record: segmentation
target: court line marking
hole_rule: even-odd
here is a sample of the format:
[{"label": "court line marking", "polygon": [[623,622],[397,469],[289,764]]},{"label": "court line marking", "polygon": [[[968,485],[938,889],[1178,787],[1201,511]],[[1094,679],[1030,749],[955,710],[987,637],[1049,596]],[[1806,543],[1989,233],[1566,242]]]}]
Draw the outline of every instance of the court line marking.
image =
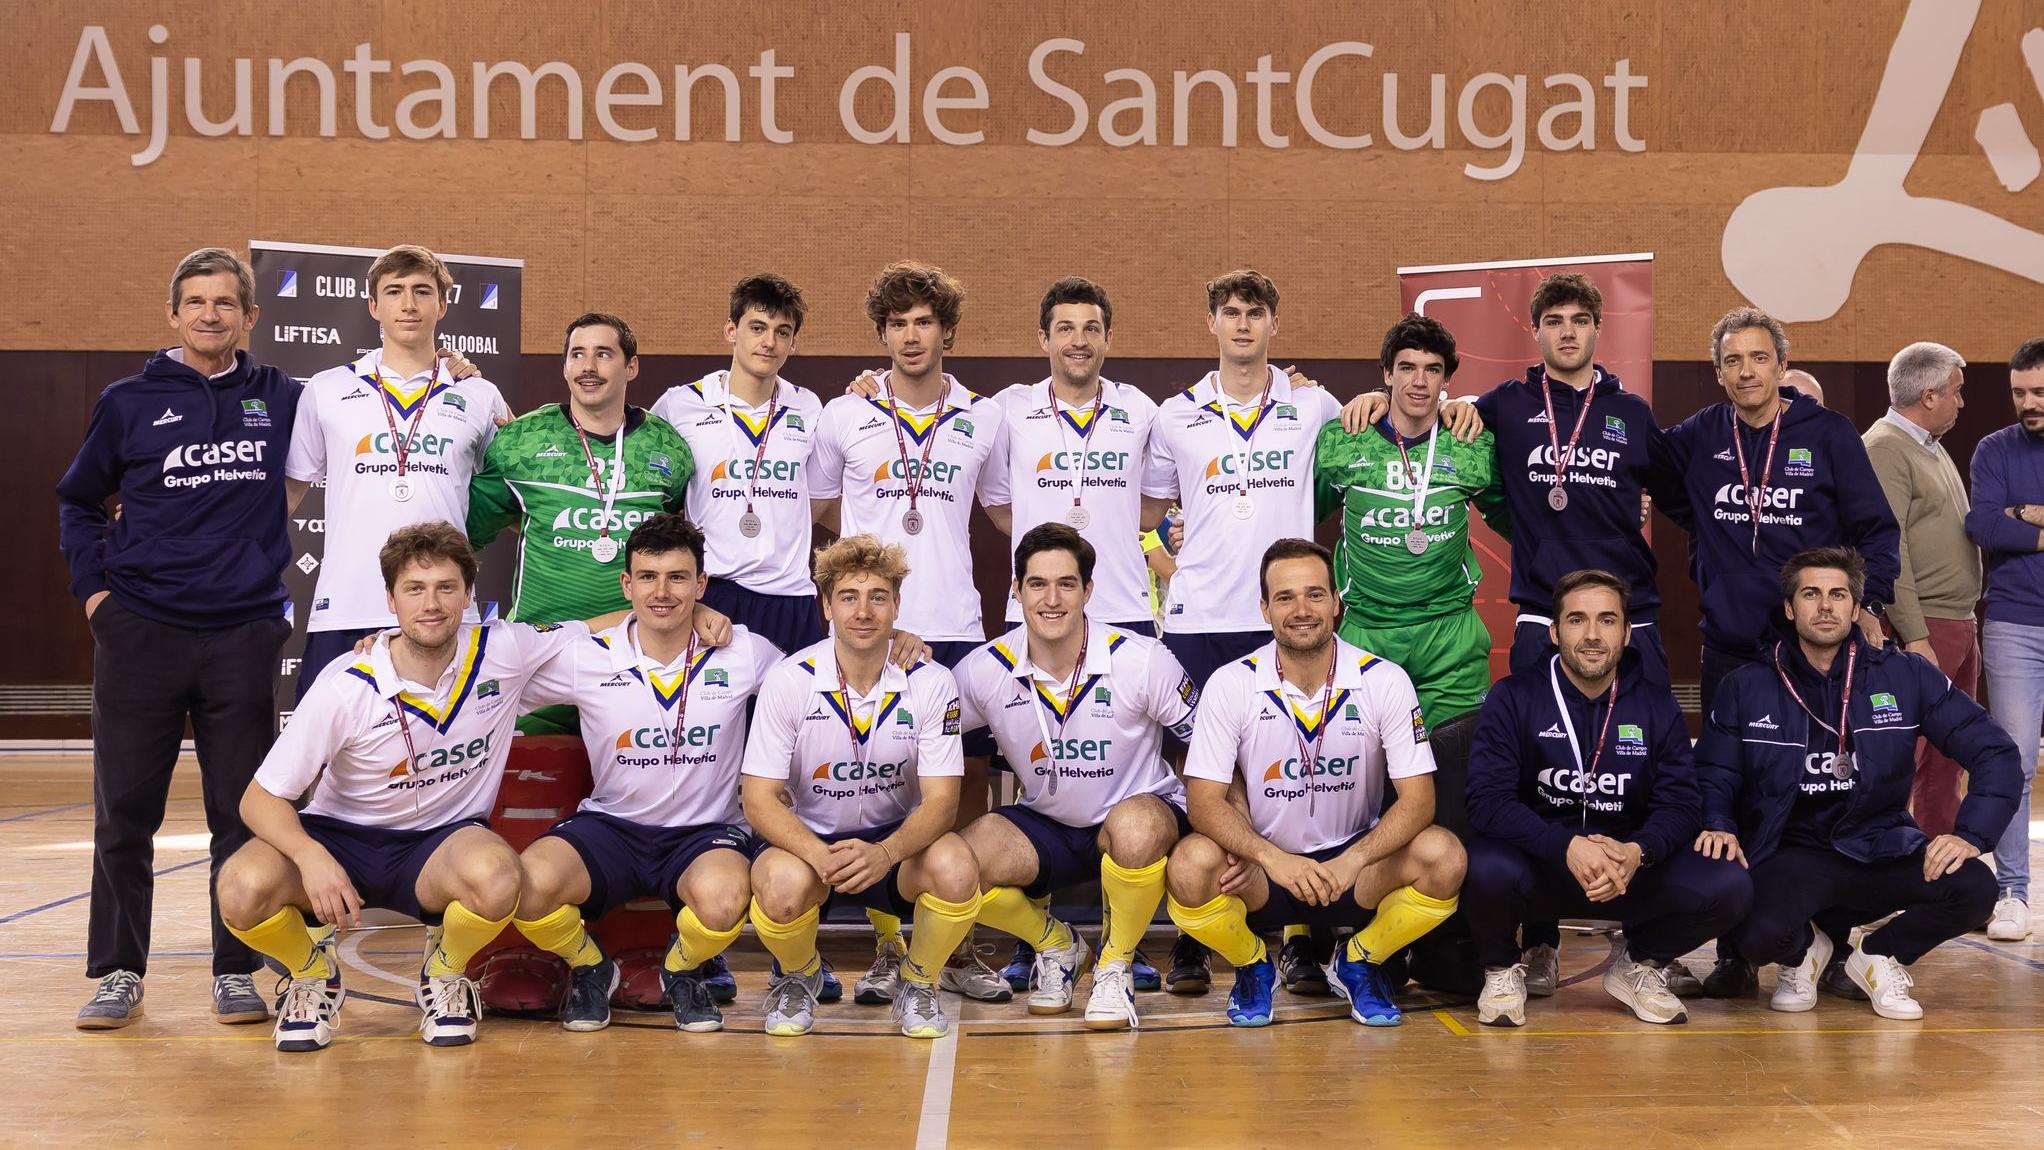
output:
[{"label": "court line marking", "polygon": [[[0,926],[7,925],[36,914],[87,899],[92,892],[88,891],[79,893],[0,917]],[[196,866],[210,863],[210,857],[202,857],[154,871],[151,878],[158,878]]]},{"label": "court line marking", "polygon": [[1964,936],[1959,936],[1953,940],[1972,949],[1990,954],[2025,966],[2035,971],[2044,972],[2044,962],[2023,955],[2012,953],[1999,946],[1980,942]]},{"label": "court line marking", "polygon": [[962,996],[949,992],[940,992],[940,999],[952,1019],[952,1026],[932,1047],[929,1066],[926,1073],[915,1146],[916,1150],[943,1150],[947,1147],[957,1046],[964,1028]]},{"label": "court line marking", "polygon": [[0,817],[0,824],[37,818],[52,814],[75,810],[92,806],[90,801],[58,806],[4,817]]},{"label": "court line marking", "polygon": [[1472,1033],[1457,1020],[1445,1009],[1435,1009],[1430,1012],[1450,1033],[1458,1037],[1471,1037]]}]

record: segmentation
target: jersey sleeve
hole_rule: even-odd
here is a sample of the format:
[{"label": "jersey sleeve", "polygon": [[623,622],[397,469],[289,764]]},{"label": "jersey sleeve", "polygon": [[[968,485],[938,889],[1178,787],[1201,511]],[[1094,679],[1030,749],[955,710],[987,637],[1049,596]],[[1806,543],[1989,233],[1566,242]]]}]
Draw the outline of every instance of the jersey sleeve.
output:
[{"label": "jersey sleeve", "polygon": [[307,388],[296,407],[284,471],[288,479],[303,482],[314,482],[324,477],[327,465],[323,425],[319,412],[320,406],[319,397],[328,390]]},{"label": "jersey sleeve", "polygon": [[954,670],[960,705],[960,732],[973,731],[990,725],[985,713],[991,708],[991,684],[984,667],[988,661],[976,650]]},{"label": "jersey sleeve", "polygon": [[1217,676],[1209,681],[1198,705],[1184,768],[1184,776],[1231,785],[1237,772],[1237,759],[1246,720],[1243,701],[1235,696],[1242,692],[1238,676]]},{"label": "jersey sleeve", "polygon": [[917,777],[962,777],[964,773],[962,742],[961,694],[956,680],[948,670],[933,664],[917,673],[927,681],[911,692],[922,709],[917,730],[918,746]]},{"label": "jersey sleeve", "polygon": [[[509,662],[521,669],[523,680],[517,693],[520,707],[526,710],[542,705],[571,702],[572,688],[573,646],[586,642],[591,633],[585,622],[577,620],[559,623],[535,624],[499,621],[485,625],[498,630],[492,640],[512,643],[515,654]],[[539,699],[535,692],[545,693],[548,697]]]},{"label": "jersey sleeve", "polygon": [[488,390],[486,410],[481,416],[479,431],[474,448],[476,468],[480,468],[486,456],[488,447],[495,439],[500,419],[509,422],[510,410],[500,390],[493,384],[486,384]]},{"label": "jersey sleeve", "polygon": [[484,461],[471,480],[465,530],[474,547],[479,551],[506,528],[516,524],[521,506],[506,476],[505,465],[509,454],[505,437],[496,435],[484,453]]},{"label": "jersey sleeve", "polygon": [[1194,732],[1194,717],[1200,701],[1200,690],[1167,646],[1159,642],[1152,646],[1145,676],[1145,713],[1178,740],[1190,744]]},{"label": "jersey sleeve", "polygon": [[[1414,686],[1406,672],[1394,664],[1381,662],[1366,671],[1366,686],[1374,686],[1373,700],[1379,738],[1386,756],[1387,774],[1392,780],[1435,772],[1436,767],[1428,732]],[[1368,684],[1367,679],[1380,678],[1376,684]]]},{"label": "jersey sleeve", "polygon": [[981,505],[990,507],[1011,505],[1014,497],[1010,471],[1013,452],[1011,437],[1020,422],[1008,397],[1012,389],[989,403],[1000,416],[1000,425],[979,477],[978,492]]},{"label": "jersey sleeve", "polygon": [[1152,498],[1163,499],[1180,498],[1178,472],[1166,420],[1165,409],[1160,405],[1158,416],[1153,424],[1146,451],[1143,485],[1143,494]]},{"label": "jersey sleeve", "polygon": [[317,680],[294,710],[254,777],[257,784],[275,797],[295,802],[312,787],[324,765],[338,753],[347,737],[349,724],[348,698],[355,689],[338,674]]},{"label": "jersey sleeve", "polygon": [[823,408],[812,443],[810,495],[817,499],[839,499],[843,493],[843,473],[846,463],[846,456],[840,428],[844,421],[840,417],[841,405],[833,401]]},{"label": "jersey sleeve", "polygon": [[1324,519],[1341,506],[1346,491],[1338,478],[1360,455],[1359,447],[1353,444],[1338,420],[1331,420],[1322,426],[1316,440],[1313,473],[1313,501],[1315,522]]},{"label": "jersey sleeve", "polygon": [[791,779],[796,736],[802,712],[801,707],[808,693],[793,675],[783,673],[784,662],[770,670],[762,682],[749,731],[740,773],[749,776],[784,780]]}]

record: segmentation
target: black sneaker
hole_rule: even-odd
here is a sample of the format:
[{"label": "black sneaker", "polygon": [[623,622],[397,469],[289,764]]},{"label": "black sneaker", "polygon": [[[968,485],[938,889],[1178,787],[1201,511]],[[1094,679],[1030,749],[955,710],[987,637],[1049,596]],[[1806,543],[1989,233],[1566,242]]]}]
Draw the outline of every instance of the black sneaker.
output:
[{"label": "black sneaker", "polygon": [[1847,975],[1845,957],[1850,954],[1849,948],[1844,955],[1834,953],[1834,957],[1826,966],[1818,978],[1818,987],[1820,991],[1854,1001],[1868,1001],[1868,994]]},{"label": "black sneaker", "polygon": [[1164,988],[1169,993],[1179,995],[1202,995],[1208,992],[1211,981],[1211,968],[1208,948],[1190,935],[1181,934],[1174,943],[1170,957],[1170,966],[1164,980]]},{"label": "black sneaker", "polygon": [[1016,943],[1009,963],[1002,969],[1001,974],[1013,992],[1019,994],[1028,992],[1035,959],[1035,951],[1029,944],[1018,939]]},{"label": "black sneaker", "polygon": [[706,983],[714,1003],[723,1004],[734,1002],[737,995],[737,984],[724,955],[720,953],[696,969],[695,974]]},{"label": "black sneaker", "polygon": [[[843,996],[843,985],[835,974],[829,959],[825,958],[822,962],[822,974],[819,992],[815,1000],[820,1004],[828,1004],[840,1001]],[[770,980],[778,980],[784,976],[777,960],[773,960],[770,965]]]},{"label": "black sneaker", "polygon": [[621,981],[618,965],[607,956],[595,964],[570,968],[570,980],[561,1014],[562,1026],[569,1031],[592,1032],[606,1028],[611,1022],[610,999]]},{"label": "black sneaker", "polygon": [[713,991],[707,979],[702,976],[702,966],[692,970],[676,972],[662,970],[663,988],[672,1001],[674,1018],[679,1029],[686,1032],[713,1032],[722,1029],[722,1017],[714,999]]},{"label": "black sneaker", "polygon": [[1719,958],[1710,973],[1702,981],[1703,993],[1705,997],[1722,999],[1742,997],[1754,993],[1758,985],[1755,967],[1743,960],[1735,958]]},{"label": "black sneaker", "polygon": [[1278,978],[1289,993],[1310,996],[1325,996],[1330,994],[1330,986],[1323,968],[1331,955],[1332,947],[1321,948],[1310,935],[1300,935],[1284,940],[1277,961]]}]

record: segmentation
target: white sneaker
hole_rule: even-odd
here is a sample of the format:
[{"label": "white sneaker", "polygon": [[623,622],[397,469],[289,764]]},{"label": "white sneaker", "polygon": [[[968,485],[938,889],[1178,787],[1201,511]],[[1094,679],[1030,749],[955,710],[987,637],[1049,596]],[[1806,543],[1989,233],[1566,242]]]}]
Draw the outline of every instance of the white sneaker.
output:
[{"label": "white sneaker", "polygon": [[1604,989],[1627,1007],[1642,1021],[1657,1024],[1677,1024],[1686,1022],[1686,1008],[1668,988],[1664,968],[1658,964],[1636,961],[1621,947],[1602,979]]},{"label": "white sneaker", "polygon": [[423,970],[414,996],[422,1012],[420,1035],[423,1041],[433,1046],[455,1046],[471,1044],[477,1037],[481,1007],[478,985],[463,973],[445,976],[428,976]]},{"label": "white sneaker", "polygon": [[1478,999],[1478,1022],[1484,1025],[1506,1027],[1523,1027],[1528,993],[1525,964],[1516,964],[1512,966],[1486,969],[1483,988]]},{"label": "white sneaker", "polygon": [[943,989],[976,1001],[997,1003],[1010,1001],[1014,994],[1005,979],[983,961],[969,936],[950,958],[941,972],[938,985]]},{"label": "white sneaker", "polygon": [[1872,1009],[1882,1017],[1897,1020],[1920,1020],[1923,1016],[1922,1007],[1909,995],[1913,980],[1904,965],[1891,956],[1872,956],[1856,946],[1846,960],[1845,967],[1848,977],[1868,994]]},{"label": "white sneaker", "polygon": [[2030,913],[2026,900],[2008,894],[1997,901],[1986,932],[1990,939],[1998,941],[2023,941],[2031,935]]},{"label": "white sneaker", "polygon": [[1558,957],[1558,948],[1544,944],[1540,944],[1525,949],[1522,953],[1520,965],[1524,968],[1524,985],[1526,994],[1536,997],[1548,997],[1555,994],[1559,984]]},{"label": "white sneaker", "polygon": [[1030,976],[1029,1011],[1032,1015],[1051,1015],[1062,1014],[1070,1009],[1075,991],[1076,980],[1089,955],[1089,947],[1076,931],[1066,927],[1072,941],[1063,948],[1048,948],[1037,951]]},{"label": "white sneaker", "polygon": [[1833,950],[1833,943],[1821,929],[1817,929],[1803,959],[1799,964],[1776,964],[1777,986],[1769,1002],[1770,1008],[1776,1011],[1793,1013],[1808,1012],[1817,1004],[1819,979],[1829,963]]},{"label": "white sneaker", "polygon": [[317,976],[290,980],[277,1001],[273,1037],[275,1049],[286,1052],[309,1052],[323,1049],[330,1044],[336,1017],[345,998],[345,992],[337,975],[331,978]]},{"label": "white sneaker", "polygon": [[1139,1025],[1135,1004],[1133,977],[1129,963],[1124,959],[1097,964],[1094,968],[1092,990],[1084,1016],[1084,1024],[1088,1029],[1101,1030],[1136,1029]]}]

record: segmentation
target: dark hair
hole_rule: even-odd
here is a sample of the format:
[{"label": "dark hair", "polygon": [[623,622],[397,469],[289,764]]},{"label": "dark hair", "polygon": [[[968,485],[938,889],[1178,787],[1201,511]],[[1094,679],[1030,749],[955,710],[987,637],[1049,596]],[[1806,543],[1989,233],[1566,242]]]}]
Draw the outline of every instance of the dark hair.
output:
[{"label": "dark hair", "polygon": [[1600,588],[1609,590],[1616,594],[1619,600],[1621,613],[1629,616],[1631,597],[1629,585],[1617,575],[1601,569],[1585,569],[1567,573],[1556,582],[1553,595],[1553,612],[1558,622],[1562,612],[1562,605],[1568,595],[1585,588]]},{"label": "dark hair", "polygon": [[961,318],[964,290],[957,281],[941,268],[909,259],[890,264],[877,275],[866,296],[866,310],[878,333],[884,335],[889,317],[906,313],[919,305],[930,306],[943,332],[943,350],[950,350]]},{"label": "dark hair", "polygon": [[1095,549],[1078,531],[1063,523],[1047,522],[1030,529],[1022,535],[1015,548],[1014,563],[1015,580],[1019,583],[1027,572],[1029,560],[1041,553],[1062,550],[1071,553],[1076,561],[1082,583],[1091,584],[1097,559]]},{"label": "dark hair", "polygon": [[1308,558],[1318,558],[1326,566],[1328,577],[1328,586],[1331,591],[1335,589],[1334,563],[1332,552],[1308,538],[1281,538],[1270,545],[1263,554],[1259,570],[1260,598],[1268,603],[1268,570],[1276,562],[1293,559]]},{"label": "dark hair", "polygon": [[1253,269],[1239,269],[1224,274],[1208,282],[1206,286],[1209,314],[1216,313],[1230,298],[1239,298],[1251,304],[1259,304],[1266,307],[1273,316],[1278,312],[1279,290],[1270,278]]},{"label": "dark hair", "polygon": [[467,587],[473,588],[477,576],[478,564],[471,544],[462,530],[443,520],[404,526],[392,532],[378,553],[379,565],[387,591],[394,591],[398,577],[407,567],[415,563],[444,559],[454,562],[460,569]]},{"label": "dark hair", "polygon": [[1385,335],[1380,352],[1381,367],[1386,372],[1393,370],[1398,351],[1410,349],[1438,356],[1443,360],[1444,378],[1451,379],[1460,365],[1454,338],[1447,328],[1436,320],[1413,311],[1392,325]]},{"label": "dark hair", "polygon": [[1781,568],[1780,585],[1784,603],[1794,598],[1803,571],[1815,568],[1841,570],[1846,574],[1850,590],[1855,603],[1862,601],[1865,585],[1865,561],[1858,551],[1850,547],[1836,546],[1807,549],[1795,554]]},{"label": "dark hair", "polygon": [[610,326],[618,332],[620,349],[627,361],[637,357],[637,340],[631,328],[622,318],[608,313],[589,312],[568,323],[564,334],[563,357],[567,354],[574,333],[579,329],[592,326]]},{"label": "dark hair", "polygon": [[1066,277],[1054,282],[1047,290],[1040,304],[1039,330],[1048,334],[1054,308],[1059,305],[1095,305],[1100,311],[1103,328],[1112,331],[1112,308],[1107,292],[1100,285],[1081,277]]},{"label": "dark hair", "polygon": [[655,555],[684,549],[694,556],[698,575],[705,572],[705,539],[701,530],[679,513],[660,513],[643,520],[630,532],[625,544],[626,571],[630,571],[633,556],[639,554]]},{"label": "dark hair", "polygon": [[1545,277],[1537,286],[1530,300],[1530,315],[1533,325],[1537,328],[1546,312],[1566,304],[1579,304],[1590,312],[1593,324],[1601,326],[1602,293],[1588,277],[1575,273],[1557,273]]},{"label": "dark hair", "polygon": [[730,290],[730,321],[736,325],[750,309],[758,309],[771,318],[784,316],[790,320],[797,334],[801,329],[807,310],[800,288],[783,277],[768,272],[743,278]]},{"label": "dark hair", "polygon": [[2025,341],[2010,358],[2009,367],[2011,371],[2028,371],[2044,365],[2044,338],[2036,338]]}]

